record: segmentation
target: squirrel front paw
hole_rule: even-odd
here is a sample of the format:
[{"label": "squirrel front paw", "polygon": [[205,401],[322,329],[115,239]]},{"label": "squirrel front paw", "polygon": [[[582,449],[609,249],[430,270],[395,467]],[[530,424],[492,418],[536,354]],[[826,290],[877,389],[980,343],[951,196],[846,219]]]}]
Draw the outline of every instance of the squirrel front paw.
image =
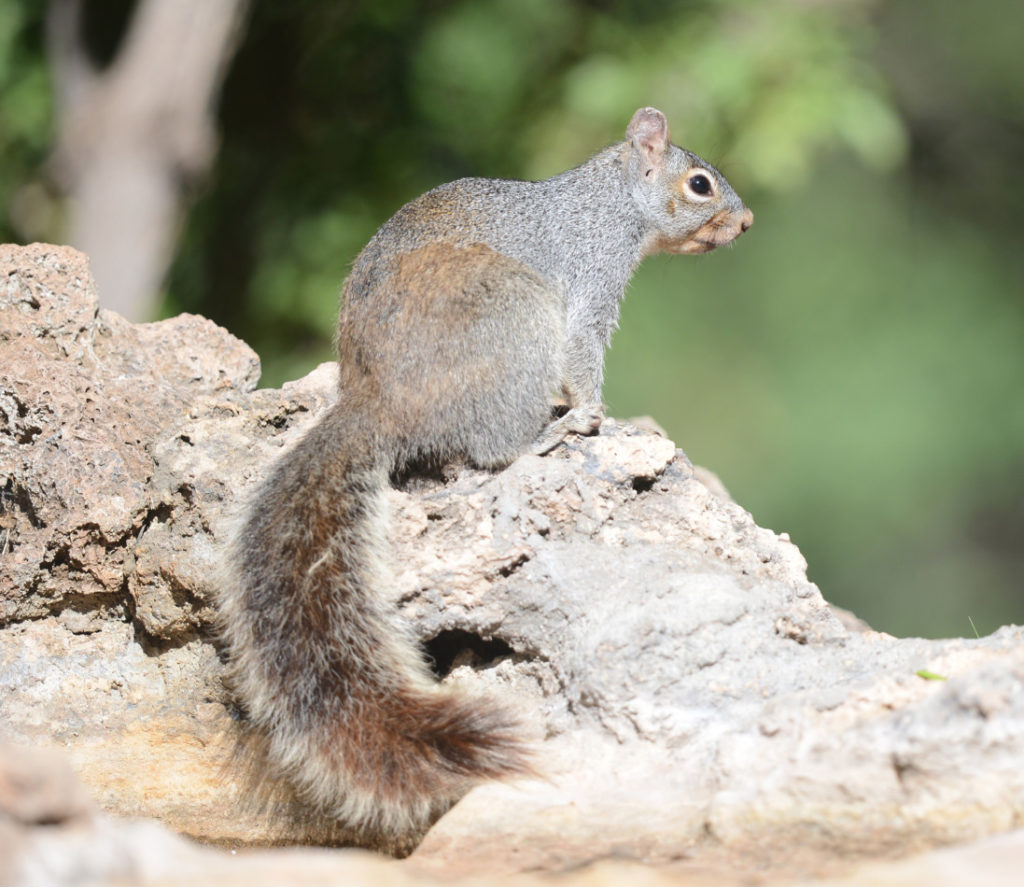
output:
[{"label": "squirrel front paw", "polygon": [[587,405],[573,408],[545,428],[534,444],[531,451],[539,456],[549,452],[572,433],[588,436],[597,434],[604,417],[604,409],[602,405]]}]

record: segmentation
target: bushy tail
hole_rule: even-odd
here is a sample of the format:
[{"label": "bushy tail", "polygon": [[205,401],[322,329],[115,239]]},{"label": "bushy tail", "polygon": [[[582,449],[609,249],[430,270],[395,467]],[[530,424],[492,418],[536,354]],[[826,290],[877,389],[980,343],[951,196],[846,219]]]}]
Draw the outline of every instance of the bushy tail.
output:
[{"label": "bushy tail", "polygon": [[232,554],[234,578],[221,593],[221,621],[231,664],[233,688],[271,768],[287,781],[298,798],[353,830],[393,837],[419,833],[479,780],[524,772],[528,769],[512,718],[486,700],[464,698],[433,683],[409,632],[398,624],[377,593],[378,551],[384,537],[383,494],[389,467],[362,423],[334,408],[278,464],[255,497]]}]

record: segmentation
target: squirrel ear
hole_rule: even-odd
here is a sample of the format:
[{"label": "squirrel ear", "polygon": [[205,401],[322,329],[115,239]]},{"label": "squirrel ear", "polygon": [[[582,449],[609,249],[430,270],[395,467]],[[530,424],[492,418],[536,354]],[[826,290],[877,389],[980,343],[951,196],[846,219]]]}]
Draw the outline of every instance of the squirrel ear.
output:
[{"label": "squirrel ear", "polygon": [[632,142],[633,146],[642,152],[645,164],[645,174],[660,165],[662,155],[666,152],[670,139],[668,123],[664,114],[656,108],[646,107],[636,111],[626,129],[626,138]]}]

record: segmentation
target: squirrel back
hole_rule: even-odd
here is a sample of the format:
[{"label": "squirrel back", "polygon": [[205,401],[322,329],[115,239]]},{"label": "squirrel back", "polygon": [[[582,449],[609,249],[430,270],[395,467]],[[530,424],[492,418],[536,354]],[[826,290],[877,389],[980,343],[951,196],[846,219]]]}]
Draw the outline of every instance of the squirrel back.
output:
[{"label": "squirrel back", "polygon": [[[343,288],[338,330],[339,400],[297,445],[284,455],[257,491],[230,558],[233,576],[219,596],[233,689],[261,749],[261,775],[285,783],[300,800],[374,842],[392,845],[413,840],[477,781],[530,772],[514,719],[491,700],[464,697],[433,683],[409,632],[381,600],[379,563],[384,540],[383,491],[391,475],[413,462],[465,458],[481,467],[500,467],[525,450],[546,453],[570,433],[594,434],[600,425],[603,352],[617,321],[619,304],[629,277],[644,256],[659,251],[699,254],[731,241],[750,226],[753,217],[717,170],[669,141],[668,124],[660,111],[645,107],[634,114],[625,139],[572,170],[540,183],[468,178],[440,186],[403,207],[378,231],[360,254]],[[565,397],[569,412],[552,421],[553,396]]]}]

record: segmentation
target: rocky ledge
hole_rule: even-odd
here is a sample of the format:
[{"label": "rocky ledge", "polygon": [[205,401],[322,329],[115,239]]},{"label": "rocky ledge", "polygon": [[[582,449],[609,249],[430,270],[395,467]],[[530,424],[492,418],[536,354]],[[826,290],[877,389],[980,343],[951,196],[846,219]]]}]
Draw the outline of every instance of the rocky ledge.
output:
[{"label": "rocky ledge", "polygon": [[[1020,826],[1024,801],[1024,629],[1006,626],[985,639],[928,641],[845,627],[806,576],[806,563],[787,537],[762,528],[664,436],[610,419],[596,438],[573,440],[546,457],[524,456],[499,473],[453,467],[439,476],[412,478],[390,493],[392,592],[398,609],[416,628],[443,679],[506,697],[521,711],[542,778],[480,786],[441,819],[401,870],[405,874],[566,869],[608,857],[653,864],[801,873],[993,835]],[[39,863],[39,822],[109,830],[109,816],[154,818],[181,835],[229,846],[315,842],[318,835],[243,812],[233,774],[224,767],[233,722],[210,618],[220,552],[236,514],[276,455],[296,441],[334,397],[331,364],[279,390],[258,390],[259,361],[249,347],[206,319],[189,315],[137,326],[98,308],[85,257],[65,247],[0,247],[0,737],[15,748],[0,756],[0,843],[21,847],[26,872]],[[71,813],[37,813],[4,761],[27,745],[59,750],[95,802],[93,808],[67,788]]]}]

